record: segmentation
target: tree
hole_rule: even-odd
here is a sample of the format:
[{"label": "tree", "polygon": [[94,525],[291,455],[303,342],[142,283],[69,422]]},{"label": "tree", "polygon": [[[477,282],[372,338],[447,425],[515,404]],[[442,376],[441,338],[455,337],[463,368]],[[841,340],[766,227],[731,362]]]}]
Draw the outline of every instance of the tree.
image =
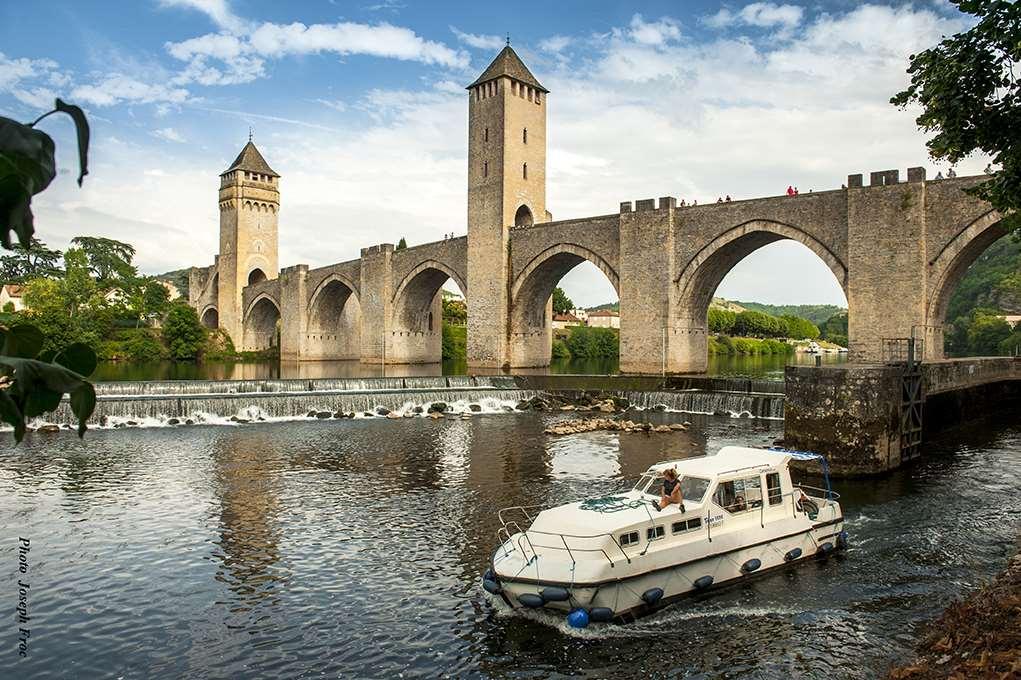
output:
[{"label": "tree", "polygon": [[708,311],[708,323],[710,332],[720,334],[729,334],[733,329],[736,319],[737,314],[733,311],[714,307],[710,307]]},{"label": "tree", "polygon": [[784,315],[779,318],[786,324],[787,332],[785,337],[800,340],[807,339],[812,341],[820,337],[820,329],[807,319],[792,315]]},{"label": "tree", "polygon": [[137,278],[125,280],[124,292],[128,310],[136,321],[136,327],[143,323],[150,323],[161,316],[166,312],[169,301],[169,293],[160,280],[154,277],[146,276]]},{"label": "tree", "polygon": [[135,253],[135,249],[132,245],[112,239],[100,237],[79,236],[72,239],[71,243],[79,248],[85,254],[91,270],[100,283],[104,284],[116,278],[125,279],[138,275],[136,269],[131,263]]},{"label": "tree", "polygon": [[908,72],[912,77],[908,88],[893,97],[890,102],[902,108],[915,102],[923,108],[916,121],[923,131],[936,133],[927,143],[931,157],[954,164],[976,151],[987,153],[1000,168],[987,180],[968,191],[988,202],[1004,215],[1003,225],[1009,230],[1017,229],[1021,222],[1021,148],[1017,141],[1021,123],[1021,70],[1015,70],[1021,58],[1021,4],[1010,0],[951,0],[960,10],[977,18],[975,25],[967,31],[945,38],[937,45],[911,57]]},{"label": "tree", "polygon": [[162,336],[172,359],[193,359],[199,356],[205,346],[206,332],[199,319],[196,310],[183,301],[177,300],[172,303],[162,328]]},{"label": "tree", "polygon": [[403,250],[407,248],[407,244],[405,238],[402,236],[399,241],[395,249],[396,250],[398,251]]},{"label": "tree", "polygon": [[553,310],[554,314],[565,314],[571,312],[571,310],[575,308],[574,304],[562,289],[558,286],[554,290],[552,298],[553,300]]},{"label": "tree", "polygon": [[28,279],[41,277],[54,278],[60,275],[61,270],[58,264],[61,257],[61,252],[47,247],[44,243],[32,235],[29,247],[25,247],[18,243],[13,244],[11,248],[11,254],[0,257],[0,279],[4,283],[22,283]]},{"label": "tree", "polygon": [[999,354],[1000,343],[1011,335],[1011,327],[1002,317],[982,314],[977,314],[967,332],[970,353],[974,356],[990,356]]},{"label": "tree", "polygon": [[467,311],[466,304],[463,300],[451,299],[444,297],[442,301],[442,313],[443,321],[451,324],[460,325],[465,325],[467,318]]}]

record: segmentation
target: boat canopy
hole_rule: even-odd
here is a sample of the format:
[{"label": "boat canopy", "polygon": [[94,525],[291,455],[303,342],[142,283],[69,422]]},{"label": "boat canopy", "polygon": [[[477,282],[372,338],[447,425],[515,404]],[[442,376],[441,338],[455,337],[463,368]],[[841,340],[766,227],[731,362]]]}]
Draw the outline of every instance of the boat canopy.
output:
[{"label": "boat canopy", "polygon": [[661,474],[665,469],[675,468],[679,475],[688,475],[713,479],[729,473],[756,467],[784,467],[792,457],[789,451],[784,451],[735,446],[728,446],[720,449],[715,455],[711,455],[663,462],[652,465],[647,472]]}]

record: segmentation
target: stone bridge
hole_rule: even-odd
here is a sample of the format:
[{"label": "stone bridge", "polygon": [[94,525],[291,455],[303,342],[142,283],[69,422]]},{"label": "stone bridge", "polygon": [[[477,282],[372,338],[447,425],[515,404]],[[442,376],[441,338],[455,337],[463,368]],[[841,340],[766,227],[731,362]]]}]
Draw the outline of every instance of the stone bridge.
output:
[{"label": "stone bridge", "polygon": [[684,207],[670,197],[622,203],[618,214],[509,227],[505,261],[496,256],[479,263],[468,262],[467,236],[397,250],[389,243],[362,249],[360,259],[312,269],[302,264],[281,270],[279,278],[251,284],[243,288],[243,349],[260,349],[272,343],[279,318],[281,355],[288,359],[359,359],[366,362],[425,363],[441,360],[441,285],[452,278],[468,299],[469,316],[480,311],[467,284],[470,266],[483,267],[506,286],[510,309],[506,319],[487,319],[502,326],[507,347],[495,360],[473,362],[498,368],[546,365],[551,357],[550,295],[562,276],[582,261],[590,261],[604,273],[620,296],[620,370],[641,373],[702,372],[707,366],[708,306],[718,284],[739,261],[760,247],[783,238],[801,242],[827,264],[848,299],[851,361],[880,360],[883,338],[922,336],[927,359],[942,357],[942,331],[949,296],[966,269],[1003,232],[997,212],[962,191],[979,178],[925,181],[923,169],[912,168],[903,182],[896,171],[872,173],[867,186],[860,174],[848,177],[847,189]]}]

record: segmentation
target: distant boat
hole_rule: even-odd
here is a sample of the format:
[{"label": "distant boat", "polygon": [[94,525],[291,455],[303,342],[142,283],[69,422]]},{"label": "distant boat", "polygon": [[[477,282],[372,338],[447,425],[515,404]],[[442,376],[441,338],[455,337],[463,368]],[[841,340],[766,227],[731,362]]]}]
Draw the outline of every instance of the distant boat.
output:
[{"label": "distant boat", "polygon": [[805,351],[810,354],[817,354],[821,352],[821,347],[817,342],[813,341],[808,344],[808,345]]}]

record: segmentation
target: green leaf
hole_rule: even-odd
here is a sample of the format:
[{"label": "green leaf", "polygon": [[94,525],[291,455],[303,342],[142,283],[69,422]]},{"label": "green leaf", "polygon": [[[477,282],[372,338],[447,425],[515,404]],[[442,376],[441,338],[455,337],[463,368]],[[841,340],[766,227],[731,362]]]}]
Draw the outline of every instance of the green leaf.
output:
[{"label": "green leaf", "polygon": [[55,104],[57,110],[68,114],[73,120],[75,124],[77,136],[80,169],[80,173],[77,180],[79,187],[81,186],[85,175],[88,175],[88,151],[90,136],[90,128],[86,118],[81,108],[75,105],[70,105],[57,98]]},{"label": "green leaf", "polygon": [[20,324],[4,331],[4,338],[3,347],[0,354],[11,357],[32,358],[37,356],[45,340],[41,331],[31,324]]},{"label": "green leaf", "polygon": [[20,409],[10,396],[5,390],[0,390],[0,420],[14,426],[15,442],[21,442],[24,436],[26,429],[25,419]]},{"label": "green leaf", "polygon": [[92,374],[95,370],[98,364],[98,360],[96,354],[89,346],[82,343],[73,343],[62,350],[53,360],[53,362],[62,365],[78,374],[86,377]]},{"label": "green leaf", "polygon": [[53,140],[45,133],[11,119],[0,117],[0,240],[7,249],[11,246],[10,231],[15,231],[22,245],[28,248],[34,229],[32,214],[29,206],[31,197],[45,189],[56,175]]},{"label": "green leaf", "polygon": [[0,356],[0,365],[6,369],[6,374],[13,377],[13,383],[6,390],[0,390],[0,394],[9,398],[13,405],[4,403],[0,397],[0,417],[14,425],[17,440],[19,428],[24,432],[24,419],[54,409],[59,403],[59,397],[55,403],[52,393],[60,395],[69,394],[72,411],[79,420],[78,432],[81,437],[86,430],[86,421],[93,413],[96,401],[94,388],[84,377],[58,364],[52,364],[30,359],[7,356]]}]

